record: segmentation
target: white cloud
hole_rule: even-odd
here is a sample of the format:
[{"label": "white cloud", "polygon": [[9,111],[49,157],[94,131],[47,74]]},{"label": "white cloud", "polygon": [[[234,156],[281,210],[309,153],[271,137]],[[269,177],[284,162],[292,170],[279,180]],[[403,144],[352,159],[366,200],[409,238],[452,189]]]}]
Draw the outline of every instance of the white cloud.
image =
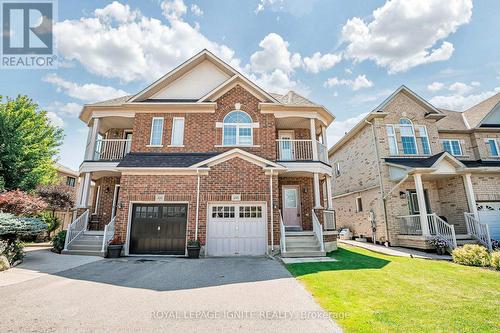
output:
[{"label": "white cloud", "polygon": [[458,90],[454,93],[449,95],[443,95],[435,96],[430,99],[430,103],[437,107],[453,110],[459,111],[463,111],[476,104],[494,95],[500,91],[500,87],[496,87],[495,89],[478,93],[471,94],[467,94],[468,90],[462,91]]},{"label": "white cloud", "polygon": [[51,123],[53,125],[61,128],[64,127],[64,122],[62,118],[54,112],[50,111],[47,111],[46,116],[47,114],[47,117]]},{"label": "white cloud", "polygon": [[328,88],[341,85],[349,87],[354,91],[356,91],[360,89],[365,88],[373,87],[374,83],[365,77],[367,76],[363,74],[364,75],[358,75],[354,80],[348,79],[339,79],[336,77],[329,78],[324,84],[324,86]]},{"label": "white cloud", "polygon": [[434,92],[438,91],[444,88],[444,84],[440,82],[434,82],[430,84],[427,87],[428,90]]},{"label": "white cloud", "polygon": [[182,16],[185,11],[181,0],[170,2],[162,2],[162,9],[168,20],[168,25],[157,19],[145,16],[138,11],[131,10],[129,5],[116,2],[94,11],[93,15],[73,20],[65,20],[55,24],[54,30],[58,43],[58,51],[63,56],[65,61],[76,61],[80,63],[91,73],[109,78],[118,78],[125,82],[140,80],[150,81],[159,77],[198,52],[203,48],[207,48],[235,67],[239,67],[239,60],[234,58],[234,51],[228,47],[211,41],[201,33],[197,27],[182,20]]},{"label": "white cloud", "polygon": [[260,0],[255,10],[255,13],[258,14],[268,9],[273,12],[285,12],[297,17],[301,17],[310,13],[312,10],[317,0],[306,0],[308,1],[300,0]]},{"label": "white cloud", "polygon": [[289,43],[286,41],[279,35],[275,33],[269,33],[259,44],[261,50],[257,51],[251,55],[250,62],[252,71],[259,73],[263,73],[276,70],[277,69],[281,70],[286,73],[292,72],[295,68],[300,67],[302,63],[300,54],[296,53],[292,54],[288,49]]},{"label": "white cloud", "polygon": [[191,12],[196,16],[202,16],[204,13],[202,9],[196,4],[192,4],[190,8]]},{"label": "white cloud", "polygon": [[319,52],[317,52],[313,54],[313,56],[304,58],[304,67],[306,71],[310,72],[315,74],[321,71],[327,70],[331,68],[341,61],[342,57],[341,54],[334,54],[328,53],[323,55]]},{"label": "white cloud", "polygon": [[327,132],[329,146],[333,146],[337,142],[369,113],[367,112],[354,117],[341,121],[336,120],[328,127]]},{"label": "white cloud", "polygon": [[61,115],[70,116],[74,116],[72,117],[78,116],[82,108],[80,104],[72,102],[66,103],[64,103],[57,101],[50,103],[45,109],[48,111]]},{"label": "white cloud", "polygon": [[450,0],[416,1],[395,0],[387,2],[372,12],[373,19],[369,22],[357,17],[350,18],[342,28],[342,40],[347,43],[345,56],[358,61],[370,60],[375,61],[377,65],[388,68],[389,73],[403,72],[411,68],[422,64],[446,60],[450,58],[454,50],[453,44],[447,41],[439,42],[455,32],[460,26],[469,22],[472,14],[472,0]]},{"label": "white cloud", "polygon": [[120,89],[116,89],[110,86],[105,86],[92,83],[88,84],[80,84],[65,80],[54,73],[46,75],[43,79],[44,81],[55,85],[58,92],[63,92],[69,96],[86,102],[94,102],[101,101],[127,95],[128,93]]},{"label": "white cloud", "polygon": [[474,87],[462,82],[456,82],[452,84],[451,84],[448,89],[458,94],[463,95],[467,93],[468,93],[474,89]]}]

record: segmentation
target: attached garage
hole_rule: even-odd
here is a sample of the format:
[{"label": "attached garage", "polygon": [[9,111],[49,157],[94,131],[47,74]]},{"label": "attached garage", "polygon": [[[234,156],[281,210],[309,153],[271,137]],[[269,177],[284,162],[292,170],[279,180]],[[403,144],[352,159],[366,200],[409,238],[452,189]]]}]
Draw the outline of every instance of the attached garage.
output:
[{"label": "attached garage", "polygon": [[500,240],[500,202],[477,202],[478,209],[478,213],[479,217],[481,223],[487,224],[489,226],[490,234],[491,238],[498,240]]},{"label": "attached garage", "polygon": [[236,204],[218,203],[208,204],[207,234],[206,251],[206,256],[258,256],[265,255],[267,248],[267,216],[265,203],[240,203]]},{"label": "attached garage", "polygon": [[132,208],[132,212],[129,254],[136,254],[180,255],[185,255],[187,218],[188,204],[149,204],[135,203]]}]

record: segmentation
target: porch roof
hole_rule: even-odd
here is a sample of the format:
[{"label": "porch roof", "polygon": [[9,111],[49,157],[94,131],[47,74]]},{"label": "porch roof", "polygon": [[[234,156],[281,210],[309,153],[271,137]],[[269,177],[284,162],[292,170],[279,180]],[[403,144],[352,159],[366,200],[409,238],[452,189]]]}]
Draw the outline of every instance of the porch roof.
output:
[{"label": "porch roof", "polygon": [[388,163],[401,165],[406,167],[415,168],[428,168],[433,166],[438,159],[447,152],[442,152],[429,157],[417,158],[407,157],[389,158],[385,158],[385,161]]},{"label": "porch roof", "polygon": [[468,167],[470,168],[473,167],[500,167],[500,160],[491,160],[487,161],[479,159],[479,160],[468,161],[464,160],[460,161]]},{"label": "porch roof", "polygon": [[213,157],[221,153],[216,152],[200,153],[154,153],[136,152],[127,154],[124,158],[118,165],[118,167],[131,168],[149,168],[153,167],[169,168],[188,167]]}]

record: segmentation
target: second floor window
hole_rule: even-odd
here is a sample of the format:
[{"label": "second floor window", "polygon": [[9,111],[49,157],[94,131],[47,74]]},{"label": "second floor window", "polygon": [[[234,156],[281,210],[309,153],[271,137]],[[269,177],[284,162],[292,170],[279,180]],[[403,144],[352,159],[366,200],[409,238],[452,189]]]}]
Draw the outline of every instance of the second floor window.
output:
[{"label": "second floor window", "polygon": [[442,140],[443,148],[446,151],[455,156],[461,156],[462,154],[461,146],[460,144],[460,140],[454,139],[448,139],[446,140]]},{"label": "second floor window", "polygon": [[415,133],[414,128],[412,122],[408,119],[404,118],[400,120],[400,128],[403,153],[409,155],[414,155],[418,154],[416,143]]},{"label": "second floor window", "polygon": [[430,155],[431,153],[429,141],[426,127],[424,126],[418,126],[419,133],[422,150],[422,153],[426,155]]},{"label": "second floor window", "polygon": [[174,146],[182,146],[183,144],[184,130],[184,118],[173,117],[173,121],[172,128],[172,132],[171,145]]},{"label": "second floor window", "polygon": [[499,149],[497,141],[494,139],[488,139],[488,143],[490,151],[490,156],[492,156],[496,157],[500,156],[499,151]]},{"label": "second floor window", "polygon": [[392,125],[387,125],[386,129],[387,131],[388,138],[389,144],[390,154],[393,155],[398,155],[398,152],[397,141],[394,126]]},{"label": "second floor window", "polygon": [[163,118],[159,117],[154,117],[152,120],[151,130],[150,145],[153,146],[158,146],[162,145],[163,126],[164,120]]},{"label": "second floor window", "polygon": [[242,111],[233,111],[225,116],[223,123],[223,145],[229,146],[234,145],[251,146],[253,143],[253,135],[252,120],[250,116],[246,113]]}]

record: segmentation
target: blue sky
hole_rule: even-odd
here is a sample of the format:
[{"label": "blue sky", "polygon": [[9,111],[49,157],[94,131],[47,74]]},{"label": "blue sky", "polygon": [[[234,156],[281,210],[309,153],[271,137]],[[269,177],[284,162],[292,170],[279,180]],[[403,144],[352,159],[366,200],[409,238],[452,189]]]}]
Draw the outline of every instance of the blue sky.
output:
[{"label": "blue sky", "polygon": [[292,89],[327,107],[338,118],[328,132],[330,145],[400,85],[404,84],[437,106],[461,111],[500,90],[500,41],[498,37],[500,2],[493,0],[470,1],[464,0],[407,1],[275,0],[243,0],[191,1],[187,0],[97,1],[59,0],[55,33],[60,66],[54,70],[0,70],[1,95],[14,97],[18,94],[27,94],[48,111],[54,122],[65,129],[65,140],[60,156],[60,162],[76,170],[83,158],[86,127],[77,117],[83,104],[137,92],[203,48],[207,48],[227,61],[269,91],[283,92]]}]

